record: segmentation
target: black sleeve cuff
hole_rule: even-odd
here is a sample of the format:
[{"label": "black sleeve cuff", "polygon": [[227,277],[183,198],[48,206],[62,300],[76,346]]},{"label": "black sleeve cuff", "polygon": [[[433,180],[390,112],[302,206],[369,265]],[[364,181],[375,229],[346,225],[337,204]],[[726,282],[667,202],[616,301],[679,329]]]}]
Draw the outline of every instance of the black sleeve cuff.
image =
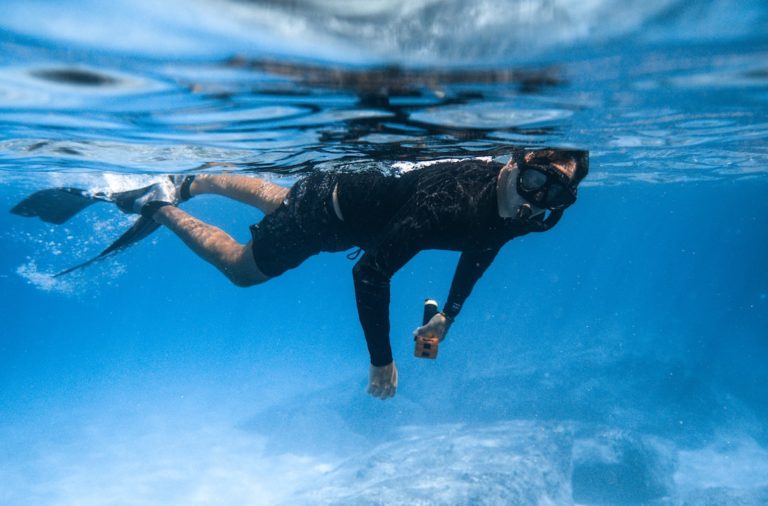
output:
[{"label": "black sleeve cuff", "polygon": [[453,321],[459,313],[461,309],[462,305],[456,302],[448,302],[441,313],[449,320]]}]

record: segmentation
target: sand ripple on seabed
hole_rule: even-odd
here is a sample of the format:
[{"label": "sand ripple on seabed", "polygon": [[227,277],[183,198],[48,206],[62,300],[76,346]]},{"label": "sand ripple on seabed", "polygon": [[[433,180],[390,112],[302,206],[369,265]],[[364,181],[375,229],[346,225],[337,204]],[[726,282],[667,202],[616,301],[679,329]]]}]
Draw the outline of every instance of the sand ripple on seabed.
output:
[{"label": "sand ripple on seabed", "polygon": [[103,427],[95,416],[85,435],[66,442],[9,440],[9,447],[23,443],[30,452],[20,461],[4,467],[5,488],[0,494],[2,504],[71,504],[94,505],[129,503],[179,505],[197,504],[428,505],[484,505],[653,504],[762,505],[768,503],[768,452],[750,439],[723,435],[702,449],[681,449],[666,439],[614,429],[529,421],[510,421],[484,425],[422,425],[404,429],[396,439],[342,461],[298,453],[267,454],[268,439],[225,426],[183,427],[184,423],[144,423],[118,431],[110,423]]},{"label": "sand ripple on seabed", "polygon": [[768,453],[750,438],[737,441],[730,436],[711,446],[697,450],[682,450],[669,440],[622,430],[579,427],[572,424],[541,424],[524,420],[483,426],[419,426],[405,430],[402,438],[347,460],[290,498],[286,503],[329,504],[445,505],[454,504],[528,504],[551,505],[578,504],[643,504],[647,503],[680,504],[696,503],[757,505],[766,503],[768,496]]},{"label": "sand ripple on seabed", "polygon": [[288,501],[324,504],[566,504],[570,502],[570,487],[568,481],[570,448],[568,431],[560,426],[546,428],[525,422],[510,422],[479,428],[467,428],[460,426],[412,427],[404,431],[404,438],[382,445],[367,453],[348,460],[304,492]]}]

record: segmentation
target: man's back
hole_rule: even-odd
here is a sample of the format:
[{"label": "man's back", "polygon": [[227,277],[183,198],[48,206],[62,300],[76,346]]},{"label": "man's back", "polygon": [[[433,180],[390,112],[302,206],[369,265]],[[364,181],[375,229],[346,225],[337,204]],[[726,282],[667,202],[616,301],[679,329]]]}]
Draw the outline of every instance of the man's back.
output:
[{"label": "man's back", "polygon": [[435,248],[457,250],[472,249],[507,240],[515,235],[508,222],[499,217],[496,199],[496,180],[502,165],[495,162],[472,159],[456,162],[440,162],[396,176],[386,176],[376,171],[343,174],[339,175],[338,200],[346,224],[358,245],[366,249],[375,248],[386,235],[406,228],[411,231],[410,238],[419,242],[422,249]]}]

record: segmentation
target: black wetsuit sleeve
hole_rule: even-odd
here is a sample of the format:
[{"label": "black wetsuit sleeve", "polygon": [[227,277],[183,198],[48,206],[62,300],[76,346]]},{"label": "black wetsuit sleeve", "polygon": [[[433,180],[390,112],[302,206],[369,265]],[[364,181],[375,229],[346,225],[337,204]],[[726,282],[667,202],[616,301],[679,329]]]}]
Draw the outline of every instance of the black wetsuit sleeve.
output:
[{"label": "black wetsuit sleeve", "polygon": [[391,250],[375,253],[365,253],[353,269],[353,274],[357,307],[360,321],[366,340],[370,356],[371,364],[375,366],[384,366],[390,364],[393,360],[389,336],[390,326],[389,316],[390,294],[390,281],[393,274],[415,255],[417,251],[398,248],[395,252]]},{"label": "black wetsuit sleeve", "polygon": [[466,251],[461,254],[453,279],[449,293],[443,312],[449,319],[454,319],[459,313],[465,301],[470,294],[476,283],[490,265],[497,255],[501,247],[496,247],[488,249]]}]

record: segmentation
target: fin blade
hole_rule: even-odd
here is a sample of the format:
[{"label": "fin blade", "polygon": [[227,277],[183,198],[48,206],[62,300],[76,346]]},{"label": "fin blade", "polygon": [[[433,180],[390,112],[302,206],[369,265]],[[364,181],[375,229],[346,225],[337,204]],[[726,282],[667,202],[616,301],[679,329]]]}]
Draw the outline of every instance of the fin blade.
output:
[{"label": "fin blade", "polygon": [[37,217],[46,223],[63,224],[71,218],[87,207],[97,202],[108,200],[103,196],[90,194],[87,190],[67,187],[52,188],[35,192],[20,202],[10,210],[11,213],[27,217]]},{"label": "fin blade", "polygon": [[53,277],[58,277],[80,269],[90,265],[128,247],[145,238],[159,228],[160,224],[148,218],[140,217],[129,229],[97,256],[87,261],[64,270],[53,275]]}]

